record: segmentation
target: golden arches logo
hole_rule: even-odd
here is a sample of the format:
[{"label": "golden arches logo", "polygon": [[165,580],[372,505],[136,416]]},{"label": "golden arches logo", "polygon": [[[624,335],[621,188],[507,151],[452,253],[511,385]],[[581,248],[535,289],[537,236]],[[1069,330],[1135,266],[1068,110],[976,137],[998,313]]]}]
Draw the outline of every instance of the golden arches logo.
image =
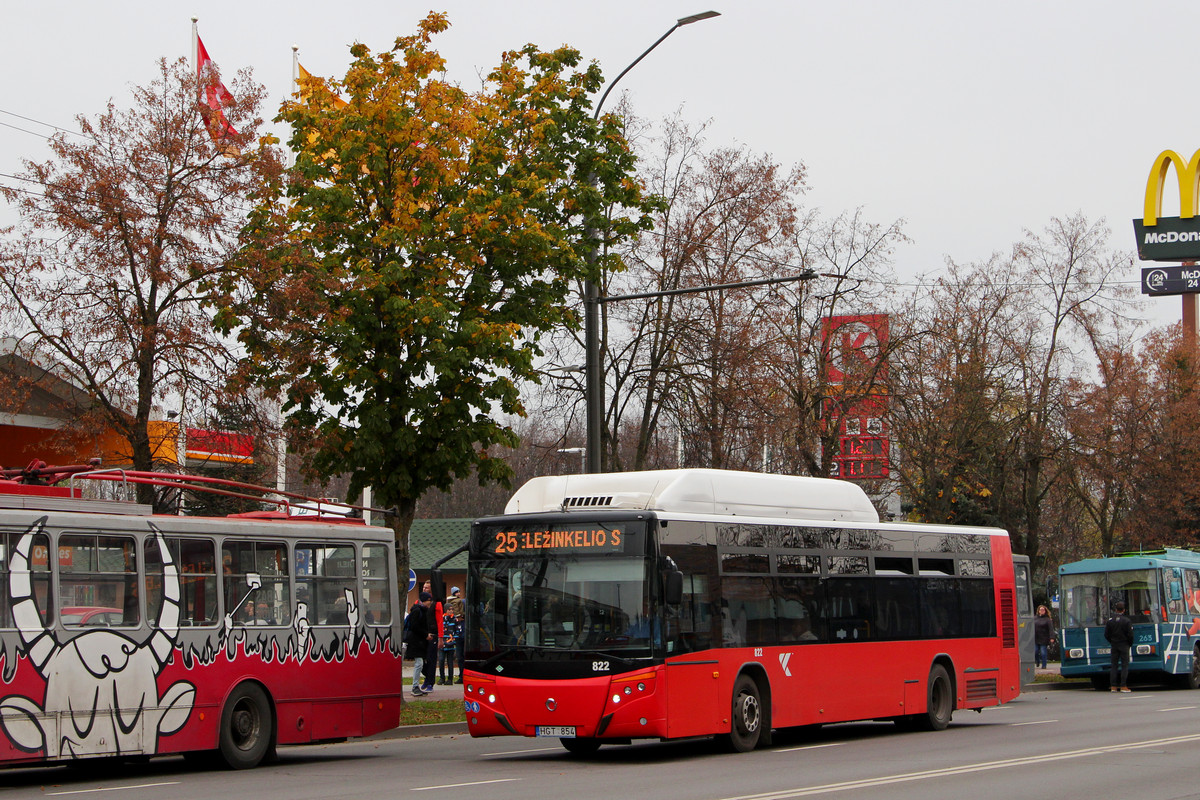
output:
[{"label": "golden arches logo", "polygon": [[1197,201],[1200,196],[1200,149],[1186,162],[1174,150],[1164,150],[1156,159],[1147,180],[1144,213],[1144,225],[1148,227],[1155,226],[1161,214],[1162,194],[1169,168],[1174,165],[1178,182],[1180,199],[1180,218],[1194,218],[1197,213]]}]

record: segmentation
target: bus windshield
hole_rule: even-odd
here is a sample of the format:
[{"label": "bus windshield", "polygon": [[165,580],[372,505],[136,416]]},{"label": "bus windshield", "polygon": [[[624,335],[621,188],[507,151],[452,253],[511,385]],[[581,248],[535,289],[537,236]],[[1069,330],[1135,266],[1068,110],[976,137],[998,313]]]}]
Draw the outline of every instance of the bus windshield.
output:
[{"label": "bus windshield", "polygon": [[1062,576],[1062,586],[1065,608],[1065,627],[1084,627],[1104,625],[1116,602],[1123,601],[1126,605],[1126,612],[1134,622],[1147,621],[1152,618],[1154,601],[1157,595],[1157,573],[1152,568],[1095,573],[1066,574]]},{"label": "bus windshield", "polygon": [[624,658],[650,655],[655,626],[651,622],[647,575],[647,560],[644,556],[548,554],[538,558],[512,558],[472,564],[468,594],[477,604],[476,624],[468,631],[466,648],[480,658],[515,648],[619,653]]}]

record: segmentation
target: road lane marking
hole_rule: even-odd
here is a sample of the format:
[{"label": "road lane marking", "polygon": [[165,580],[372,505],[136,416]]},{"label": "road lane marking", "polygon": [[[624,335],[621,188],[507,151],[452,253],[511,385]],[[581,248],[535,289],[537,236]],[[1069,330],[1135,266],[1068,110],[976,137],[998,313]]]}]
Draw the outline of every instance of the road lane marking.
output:
[{"label": "road lane marking", "polygon": [[1011,728],[1012,727],[1034,725],[1047,724],[1060,722],[1056,719],[1051,720],[1031,721],[1027,722],[1017,723],[1010,723]]},{"label": "road lane marking", "polygon": [[47,796],[58,796],[115,791],[119,791],[148,788],[152,788],[179,784],[181,781],[170,781],[136,785],[119,786],[54,792],[47,793]]},{"label": "road lane marking", "polygon": [[497,779],[444,785],[420,787],[412,787],[410,791],[417,791],[434,790],[465,787],[516,781],[522,780],[513,778],[511,779]]},{"label": "road lane marking", "polygon": [[1168,738],[1116,744],[1091,748],[951,767],[946,768],[806,787],[799,787],[757,794],[723,798],[723,800],[783,800],[851,790],[876,787],[993,770],[1114,753],[1119,753],[1124,751],[1200,741],[1200,733]]},{"label": "road lane marking", "polygon": [[772,751],[774,752],[784,753],[823,748],[841,746],[847,743],[843,742],[837,742],[835,743],[820,744],[814,745],[800,746],[775,750]]},{"label": "road lane marking", "polygon": [[1159,709],[1158,712],[1165,712],[1196,709],[1198,706],[1184,706],[1182,707],[1178,707]]}]

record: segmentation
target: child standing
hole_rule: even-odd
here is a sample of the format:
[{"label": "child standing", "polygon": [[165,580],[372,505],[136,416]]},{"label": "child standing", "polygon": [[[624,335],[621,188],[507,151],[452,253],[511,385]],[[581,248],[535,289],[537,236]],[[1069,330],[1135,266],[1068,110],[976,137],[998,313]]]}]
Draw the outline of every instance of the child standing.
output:
[{"label": "child standing", "polygon": [[[453,611],[449,610],[443,614],[443,638],[438,661],[439,676],[438,685],[454,685],[455,662],[458,644],[463,634],[463,627],[461,618],[457,617]],[[460,663],[459,667],[460,673],[462,668]]]}]

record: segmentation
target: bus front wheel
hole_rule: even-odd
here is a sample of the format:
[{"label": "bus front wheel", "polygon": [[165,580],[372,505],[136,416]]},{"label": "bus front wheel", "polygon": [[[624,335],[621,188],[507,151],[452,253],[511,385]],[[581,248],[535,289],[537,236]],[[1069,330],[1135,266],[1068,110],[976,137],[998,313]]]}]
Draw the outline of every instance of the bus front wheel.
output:
[{"label": "bus front wheel", "polygon": [[934,664],[929,675],[927,690],[927,709],[926,713],[917,717],[916,722],[920,729],[928,731],[940,731],[948,727],[952,717],[954,702],[953,688],[948,674],[945,668],[939,664]]},{"label": "bus front wheel", "polygon": [[220,734],[220,753],[226,764],[233,769],[245,769],[255,767],[267,757],[273,741],[273,720],[270,703],[265,692],[258,684],[247,682],[238,686],[229,697],[222,712]]},{"label": "bus front wheel", "polygon": [[746,675],[741,675],[735,683],[732,700],[731,719],[731,728],[728,738],[729,745],[735,752],[749,752],[756,748],[761,738],[763,721],[763,710],[758,686],[753,679]]}]

